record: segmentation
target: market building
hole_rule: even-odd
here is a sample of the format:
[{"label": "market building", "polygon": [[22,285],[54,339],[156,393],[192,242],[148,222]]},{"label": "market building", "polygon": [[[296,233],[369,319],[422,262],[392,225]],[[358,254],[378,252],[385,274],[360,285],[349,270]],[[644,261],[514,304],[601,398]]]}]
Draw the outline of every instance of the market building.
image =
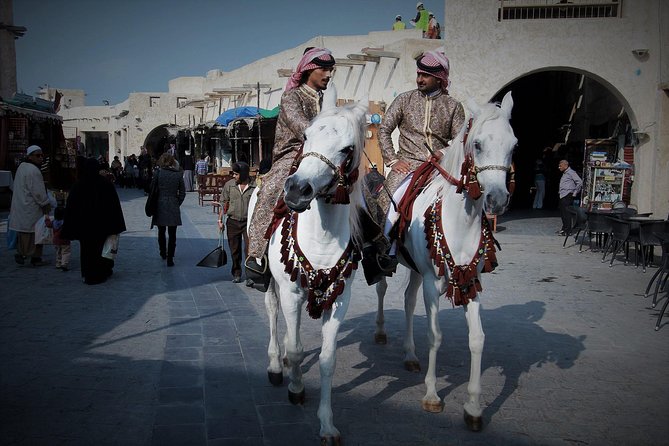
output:
[{"label": "market building", "polygon": [[[422,51],[443,46],[451,62],[451,95],[462,101],[471,98],[479,102],[498,100],[511,89],[516,102],[512,124],[520,142],[514,160],[517,170],[516,206],[526,206],[531,188],[532,165],[550,146],[549,163],[567,157],[582,173],[589,169],[586,146],[604,140],[612,144],[612,162],[625,160],[632,167],[625,178],[627,200],[641,211],[662,215],[669,213],[669,184],[668,111],[669,59],[666,46],[669,5],[660,0],[625,2],[621,0],[580,0],[550,4],[542,0],[474,0],[466,2],[446,2],[442,31],[445,40],[423,40],[417,30],[374,32],[360,36],[317,36],[300,45],[228,72],[213,69],[204,76],[183,77],[170,80],[167,92],[132,94],[119,105],[60,108],[66,139],[79,137],[89,153],[96,154],[108,150],[109,157],[139,153],[141,145],[147,147],[154,156],[162,152],[165,141],[175,141],[182,149],[211,154],[215,169],[225,168],[239,153],[239,146],[254,165],[271,151],[271,130],[257,125],[261,118],[239,118],[232,126],[245,126],[236,152],[231,128],[215,123],[220,114],[247,105],[270,111],[278,105],[287,78],[306,46],[323,46],[332,50],[338,63],[334,81],[341,100],[370,100],[370,112],[382,117],[384,109],[398,93],[415,88],[415,59]],[[381,163],[374,149],[375,127],[372,123],[368,137],[373,161]]]}]

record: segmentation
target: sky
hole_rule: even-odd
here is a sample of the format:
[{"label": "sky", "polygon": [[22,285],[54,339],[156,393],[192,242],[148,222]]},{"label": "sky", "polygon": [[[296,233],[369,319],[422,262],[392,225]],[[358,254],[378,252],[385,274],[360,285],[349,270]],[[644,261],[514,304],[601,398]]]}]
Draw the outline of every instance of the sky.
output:
[{"label": "sky", "polygon": [[[54,88],[83,89],[86,93],[86,105],[102,105],[105,99],[112,105],[124,101],[131,92],[167,92],[169,80],[183,76],[204,76],[211,69],[232,70],[262,58],[299,45],[316,36],[365,35],[371,31],[390,30],[396,15],[401,14],[406,24],[416,15],[416,0],[236,0],[14,0],[14,25],[27,27],[27,33],[16,41],[17,77],[18,91],[32,96],[44,85]],[[443,24],[444,0],[426,0],[425,5]]]}]

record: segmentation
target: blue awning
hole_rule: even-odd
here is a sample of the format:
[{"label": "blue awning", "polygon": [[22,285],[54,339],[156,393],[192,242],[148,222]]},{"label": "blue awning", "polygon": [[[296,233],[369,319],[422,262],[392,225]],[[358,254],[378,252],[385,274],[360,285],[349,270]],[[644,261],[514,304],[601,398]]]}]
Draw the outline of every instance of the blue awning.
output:
[{"label": "blue awning", "polygon": [[257,107],[247,106],[238,107],[227,110],[220,115],[215,121],[218,124],[225,127],[232,121],[239,118],[251,117],[255,117],[259,115],[259,110]]}]

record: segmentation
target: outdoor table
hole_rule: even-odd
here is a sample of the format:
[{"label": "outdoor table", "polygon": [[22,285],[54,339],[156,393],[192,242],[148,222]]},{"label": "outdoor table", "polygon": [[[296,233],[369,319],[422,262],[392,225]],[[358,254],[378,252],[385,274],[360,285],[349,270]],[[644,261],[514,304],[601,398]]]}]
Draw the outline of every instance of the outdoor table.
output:
[{"label": "outdoor table", "polygon": [[666,220],[662,218],[651,217],[649,216],[638,215],[636,216],[631,216],[626,218],[626,220],[628,220],[632,222],[644,223],[661,222]]}]

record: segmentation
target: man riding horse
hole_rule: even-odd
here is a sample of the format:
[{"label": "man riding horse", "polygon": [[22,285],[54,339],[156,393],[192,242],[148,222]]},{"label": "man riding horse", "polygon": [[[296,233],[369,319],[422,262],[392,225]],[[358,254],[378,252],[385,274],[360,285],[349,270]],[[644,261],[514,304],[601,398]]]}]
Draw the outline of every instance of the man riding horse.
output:
[{"label": "man riding horse", "polygon": [[307,48],[286,86],[281,101],[275,136],[275,142],[272,155],[272,168],[264,175],[262,185],[258,191],[257,201],[248,229],[249,243],[248,257],[245,261],[247,277],[255,282],[261,290],[267,287],[259,284],[268,283],[268,271],[266,257],[268,239],[264,236],[272,222],[274,214],[273,210],[283,192],[283,187],[297,153],[304,142],[304,132],[312,120],[321,111],[323,91],[327,88],[334,69],[335,61],[330,51],[324,48]]},{"label": "man riding horse", "polygon": [[[384,230],[388,231],[397,218],[397,209],[390,209],[390,199],[408,175],[433,155],[439,156],[439,151],[446,151],[449,142],[458,134],[464,123],[465,117],[463,105],[448,95],[449,79],[449,59],[440,51],[427,51],[417,59],[417,88],[397,96],[387,110],[379,130],[379,141],[384,163],[392,169],[384,184],[387,193],[381,193],[378,197],[379,214],[387,217]],[[393,145],[391,135],[395,128],[399,129],[398,151]]]},{"label": "man riding horse", "polygon": [[[267,288],[270,276],[267,266],[266,253],[277,202],[282,194],[285,181],[300,149],[304,143],[304,131],[321,110],[323,93],[329,83],[334,69],[335,61],[330,51],[324,48],[307,48],[286,86],[281,102],[272,157],[272,166],[263,179],[263,183],[258,192],[257,200],[248,231],[249,243],[248,256],[245,262],[248,284],[264,292]],[[365,236],[366,249],[363,255],[372,260],[362,264],[366,270],[372,269],[371,275],[378,277],[377,281],[386,273],[393,271],[398,261],[388,257],[385,251],[388,244],[383,236],[382,227],[374,223],[368,218],[369,224]]]}]

